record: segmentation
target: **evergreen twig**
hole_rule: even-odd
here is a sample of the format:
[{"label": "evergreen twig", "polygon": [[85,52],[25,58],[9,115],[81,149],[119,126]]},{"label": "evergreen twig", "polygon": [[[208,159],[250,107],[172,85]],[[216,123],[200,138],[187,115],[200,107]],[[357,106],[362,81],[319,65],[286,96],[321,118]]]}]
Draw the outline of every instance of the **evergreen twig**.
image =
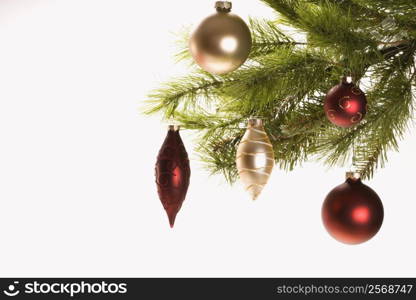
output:
[{"label": "evergreen twig", "polygon": [[[279,19],[271,21],[251,19],[250,23],[253,39],[253,46],[248,62],[238,70],[224,76],[216,76],[200,71],[171,81],[152,93],[145,109],[146,113],[161,112],[165,118],[174,116],[183,126],[200,132],[198,151],[212,173],[222,173],[228,182],[234,182],[237,177],[235,162],[236,147],[245,131],[242,125],[252,115],[260,116],[265,120],[266,128],[274,148],[276,161],[280,168],[290,170],[310,158],[317,158],[329,165],[350,165],[351,149],[354,144],[354,163],[364,178],[371,178],[378,167],[384,167],[388,151],[398,149],[398,141],[402,139],[413,117],[416,82],[416,1],[409,0],[261,0],[277,12]],[[349,129],[338,128],[327,120],[323,110],[323,103],[326,92],[339,81],[339,76],[351,73],[367,94],[369,109],[366,118],[358,125]],[[291,37],[284,33],[280,27],[282,23],[300,32],[306,40]],[[186,46],[182,41],[183,49],[179,56],[183,58],[190,58]]]}]

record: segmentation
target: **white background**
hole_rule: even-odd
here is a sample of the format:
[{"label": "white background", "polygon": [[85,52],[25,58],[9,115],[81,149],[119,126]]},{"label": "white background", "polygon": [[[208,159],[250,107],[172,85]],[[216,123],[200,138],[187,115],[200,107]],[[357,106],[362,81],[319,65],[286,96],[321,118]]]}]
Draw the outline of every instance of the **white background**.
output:
[{"label": "white background", "polygon": [[[411,133],[400,145],[400,153],[390,153],[388,166],[378,172],[369,185],[378,192],[384,203],[385,221],[377,236],[365,244],[350,246],[338,243],[329,236],[323,227],[320,216],[321,204],[328,191],[343,181],[345,168],[328,170],[320,164],[311,162],[291,173],[286,173],[276,168],[268,185],[256,202],[251,201],[240,185],[229,187],[220,176],[210,177],[197,161],[192,149],[194,134],[183,131],[182,136],[192,159],[192,178],[187,198],[172,230],[157,195],[154,180],[154,165],[157,153],[165,136],[166,126],[156,117],[144,117],[138,110],[149,92],[173,76],[187,74],[187,65],[174,63],[176,33],[185,25],[194,24],[214,11],[212,0],[141,1],[137,0],[0,0],[0,276],[15,276],[416,276],[416,231],[414,179],[416,141]],[[258,1],[241,1],[234,1],[234,12],[247,19],[249,15],[273,19],[274,13]]]}]

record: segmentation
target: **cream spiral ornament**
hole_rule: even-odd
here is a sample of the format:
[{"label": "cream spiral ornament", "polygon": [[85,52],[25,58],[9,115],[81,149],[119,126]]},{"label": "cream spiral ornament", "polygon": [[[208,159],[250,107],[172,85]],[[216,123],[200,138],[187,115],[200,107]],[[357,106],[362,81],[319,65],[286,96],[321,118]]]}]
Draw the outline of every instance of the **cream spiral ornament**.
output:
[{"label": "cream spiral ornament", "polygon": [[254,119],[249,119],[246,131],[237,149],[236,163],[241,182],[249,193],[253,200],[257,198],[267,183],[274,166],[274,154],[273,147],[264,129],[262,120],[256,118]]}]

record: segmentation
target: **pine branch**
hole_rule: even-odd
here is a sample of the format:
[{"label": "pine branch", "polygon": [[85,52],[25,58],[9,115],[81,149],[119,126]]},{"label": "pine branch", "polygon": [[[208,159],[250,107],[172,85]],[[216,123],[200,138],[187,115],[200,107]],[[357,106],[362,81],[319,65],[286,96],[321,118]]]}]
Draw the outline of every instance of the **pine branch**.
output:
[{"label": "pine branch", "polygon": [[298,19],[297,8],[300,5],[301,1],[299,0],[260,0],[263,2],[281,15],[281,17],[285,20],[287,24],[294,25],[292,24],[297,24]]},{"label": "pine branch", "polygon": [[416,2],[412,0],[351,0],[355,3],[363,7],[376,11],[380,14],[390,18],[397,22],[402,31],[405,30],[411,35],[415,38],[416,36],[416,21],[414,16],[416,8]]},{"label": "pine branch", "polygon": [[[413,97],[411,87],[411,80],[408,75],[400,67],[403,65],[396,65],[394,60],[391,62],[386,62],[381,72],[378,83],[373,88],[367,95],[369,103],[369,110],[365,120],[356,127],[348,130],[339,129],[330,127],[325,129],[320,136],[320,145],[317,151],[322,159],[330,166],[337,165],[344,165],[351,157],[352,153],[350,150],[353,146],[355,150],[355,164],[358,172],[360,172],[363,178],[371,178],[376,168],[384,166],[387,156],[388,150],[398,150],[398,140],[403,137],[410,121],[413,115]],[[414,69],[410,71],[410,63],[406,68],[414,75]]]},{"label": "pine branch", "polygon": [[355,149],[357,169],[365,179],[372,177],[376,168],[384,166],[387,159],[387,153],[390,149],[398,151],[398,140],[403,137],[409,125],[409,121],[413,119],[414,106],[412,102],[413,98],[411,87],[411,83],[405,74],[398,71],[387,84],[384,81],[375,86],[373,91],[369,94],[369,98],[376,102],[372,107],[362,132]]},{"label": "pine branch", "polygon": [[207,164],[206,165],[211,174],[222,174],[228,183],[233,184],[238,177],[238,172],[235,163],[236,151],[237,147],[241,140],[244,133],[241,129],[239,133],[216,137],[212,136],[203,142],[200,143],[197,150],[200,154],[200,159]]},{"label": "pine branch", "polygon": [[277,26],[274,22],[262,20],[258,20],[250,18],[250,23],[249,21],[253,41],[250,56],[250,58],[254,58],[262,55],[266,55],[273,52],[280,47],[287,47],[302,46],[307,44],[302,42],[297,42],[282,32]]},{"label": "pine branch", "polygon": [[275,52],[255,59],[256,65],[242,68],[225,76],[214,76],[204,72],[198,72],[193,75],[180,78],[169,83],[152,93],[143,112],[148,114],[162,112],[166,118],[174,115],[176,111],[184,111],[190,109],[204,110],[204,105],[221,105],[224,112],[236,109],[244,116],[248,116],[252,114],[262,114],[269,103],[274,101],[277,106],[280,99],[295,95],[294,102],[302,99],[310,89],[319,88],[325,78],[325,71],[332,63],[324,59],[320,54],[309,51],[284,48],[278,48]]},{"label": "pine branch", "polygon": [[[291,37],[288,36],[281,30],[277,26],[273,21],[261,20],[250,18],[249,21],[249,26],[251,31],[252,41],[252,46],[250,54],[250,58],[254,58],[261,55],[265,55],[275,51],[278,47],[292,47],[305,45],[306,43],[294,41]],[[190,61],[193,65],[193,61],[189,49],[189,41],[191,34],[191,27],[186,27],[178,35],[178,39],[177,43],[179,50],[175,56],[177,61]]]},{"label": "pine branch", "polygon": [[198,72],[193,75],[180,78],[167,83],[163,86],[150,94],[143,111],[146,114],[151,114],[159,112],[163,112],[163,116],[166,118],[174,117],[176,110],[185,110],[195,108],[203,99],[207,103],[216,96],[216,89],[224,84],[226,80],[220,78],[204,72]]},{"label": "pine branch", "polygon": [[278,108],[282,102],[281,99],[285,99],[290,98],[292,102],[298,102],[302,100],[310,90],[318,89],[326,82],[327,78],[326,69],[332,66],[332,62],[328,60],[319,53],[302,49],[298,50],[279,48],[274,53],[256,58],[254,65],[249,67],[238,70],[230,75],[233,79],[230,84],[223,87],[221,95],[233,99],[230,103],[230,109],[242,111],[249,115],[251,114],[262,115],[266,113],[270,109],[270,105]]},{"label": "pine branch", "polygon": [[359,25],[352,16],[353,12],[341,8],[337,5],[327,2],[322,2],[325,4],[317,5],[303,5],[298,10],[298,15],[300,19],[300,27],[307,32],[308,41],[314,45],[320,47],[337,47],[339,52],[345,55],[351,56],[351,53],[356,50],[362,50],[369,47],[376,48],[376,43],[373,39],[373,37],[360,29]]},{"label": "pine branch", "polygon": [[[164,117],[174,116],[185,128],[196,130],[200,133],[198,151],[212,174],[222,173],[228,182],[234,182],[237,177],[235,162],[236,148],[244,133],[242,125],[248,117],[254,115],[262,117],[274,148],[276,162],[281,169],[290,170],[312,158],[317,158],[329,165],[349,165],[354,146],[354,163],[364,178],[370,178],[376,169],[385,165],[388,151],[397,150],[399,141],[404,135],[413,116],[413,103],[416,86],[415,58],[416,54],[416,11],[412,0],[387,1],[371,0],[262,0],[279,14],[279,20],[275,22],[250,20],[250,25],[253,37],[253,48],[248,62],[238,70],[224,76],[214,76],[198,70],[192,75],[173,80],[151,94],[145,113],[161,112]],[[338,128],[327,120],[323,110],[323,100],[328,90],[339,82],[339,76],[349,74],[364,85],[367,95],[369,109],[366,118],[355,127],[348,129]],[[300,43],[283,33],[279,27],[282,22],[303,33],[307,38],[307,44]],[[190,57],[187,50],[181,56]]]}]

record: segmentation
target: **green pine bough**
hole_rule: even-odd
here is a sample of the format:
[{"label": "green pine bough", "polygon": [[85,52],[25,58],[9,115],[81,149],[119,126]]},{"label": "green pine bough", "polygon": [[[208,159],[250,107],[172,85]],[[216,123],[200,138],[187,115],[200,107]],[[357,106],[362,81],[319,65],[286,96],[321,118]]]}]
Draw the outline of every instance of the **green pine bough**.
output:
[{"label": "green pine bough", "polygon": [[[416,82],[416,0],[261,0],[277,12],[277,20],[250,20],[253,42],[249,60],[236,71],[222,76],[212,75],[196,68],[191,75],[175,79],[152,92],[144,109],[147,114],[160,113],[167,119],[172,117],[185,128],[200,132],[197,150],[213,174],[222,173],[228,182],[234,182],[238,177],[235,161],[236,149],[245,131],[241,125],[251,116],[259,116],[264,119],[266,130],[273,144],[276,164],[282,169],[290,170],[310,159],[320,160],[330,166],[348,166],[352,157],[356,168],[363,178],[371,178],[376,169],[385,165],[388,150],[397,150],[399,140],[403,137],[413,118],[414,101]],[[328,90],[339,82],[340,76],[351,75],[366,93],[368,102],[368,112],[364,120],[354,127],[347,129],[336,127],[327,120],[323,108],[323,101]],[[190,59],[185,41],[184,50],[177,55],[182,59]],[[289,27],[297,34],[286,34]],[[293,37],[301,37],[301,42]]]}]

